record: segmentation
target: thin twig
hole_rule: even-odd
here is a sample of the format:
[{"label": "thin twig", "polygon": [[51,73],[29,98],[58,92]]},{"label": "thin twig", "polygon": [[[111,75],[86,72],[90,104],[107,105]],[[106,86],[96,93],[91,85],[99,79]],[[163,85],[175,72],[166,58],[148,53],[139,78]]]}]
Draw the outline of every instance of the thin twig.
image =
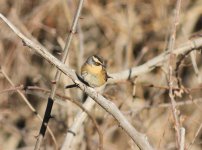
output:
[{"label": "thin twig", "polygon": [[190,56],[191,54],[191,59],[192,63],[196,76],[200,75],[199,74],[199,70],[196,62],[196,52],[195,51],[191,52]]},{"label": "thin twig", "polygon": [[[92,121],[98,133],[99,137],[99,149],[102,150],[103,150],[103,136],[98,124],[97,124],[96,120],[90,112],[86,109],[85,108],[79,101],[80,100],[75,100],[69,97],[62,95],[58,93],[54,94],[57,96],[54,101],[58,102],[60,104],[58,101],[60,100],[57,97],[61,98],[63,100],[63,104],[62,102],[61,106],[67,106],[64,104],[64,100],[70,101],[71,102],[75,104],[79,107],[80,107],[81,110],[87,114]],[[0,90],[0,94],[1,94],[12,91],[13,92],[19,92],[17,91],[22,90],[26,89],[27,92],[29,90],[32,91],[39,91],[44,93],[43,96],[45,93],[50,94],[51,90],[45,89],[40,87],[34,86],[27,86],[26,88],[22,85],[19,85],[21,86],[11,88],[1,91]],[[74,130],[72,130],[70,129],[71,132],[75,133]],[[42,119],[41,120],[42,122]]]},{"label": "thin twig", "polygon": [[181,0],[177,0],[175,16],[172,28],[171,29],[171,34],[168,46],[168,51],[170,52],[169,61],[169,67],[168,65],[169,71],[169,96],[171,100],[171,104],[172,112],[175,124],[176,135],[176,139],[177,147],[180,148],[180,125],[178,117],[178,113],[176,107],[176,102],[174,96],[173,90],[174,82],[173,74],[173,70],[175,63],[176,57],[174,53],[173,52],[175,44],[175,42],[177,26],[179,23],[179,17],[181,4]]},{"label": "thin twig", "polygon": [[170,118],[170,114],[169,112],[168,117],[164,126],[164,129],[161,137],[159,141],[158,148],[159,149],[160,149],[161,143],[165,136],[166,132],[166,127],[169,123]]},{"label": "thin twig", "polygon": [[[191,105],[197,105],[197,103],[202,103],[202,98],[199,98],[195,99],[191,99],[185,100],[178,102],[176,102],[176,106],[180,106]],[[141,107],[139,111],[146,109],[161,108],[166,108],[171,107],[171,104],[169,103],[161,103],[163,104],[159,104],[153,105],[147,104]],[[10,88],[0,91],[0,95],[1,94],[8,92],[12,92],[18,90],[24,90],[24,86],[22,85],[12,88]],[[34,90],[43,92],[48,93],[50,93],[50,90],[46,90],[46,89],[35,86],[29,86],[25,88],[27,89],[25,90],[32,90],[30,91]],[[130,109],[132,110],[124,111],[124,114],[131,114],[133,112],[137,112],[137,110],[135,109]],[[57,96],[64,97],[67,99],[71,99],[72,98],[63,95],[57,94]],[[62,102],[57,100],[59,99],[56,99],[56,102],[60,105],[64,107],[64,103],[60,103]],[[85,102],[84,105],[85,107]]]},{"label": "thin twig", "polygon": [[183,54],[176,63],[175,74],[177,81],[178,87],[181,88],[182,86],[181,81],[179,77],[180,67],[183,61],[186,57],[186,56],[190,54],[194,49],[192,50],[190,50]]},{"label": "thin twig", "polygon": [[[41,121],[43,121],[41,116],[38,114],[36,110],[31,104],[25,96],[20,90],[21,89],[16,89],[17,93],[20,95],[27,105],[31,110],[35,115],[36,113],[37,118]],[[11,79],[9,77],[6,73],[2,68],[1,66],[1,71],[4,76],[6,79],[10,84],[14,89],[15,87],[15,86]],[[58,148],[58,145],[55,137],[51,129],[47,126],[48,131],[50,134],[54,142],[56,149]]]},{"label": "thin twig", "polygon": [[78,68],[81,68],[83,62],[84,48],[84,41],[83,32],[81,26],[80,22],[79,24],[78,22],[78,27],[79,41],[79,47],[78,56],[77,61],[78,59],[78,65],[77,63]]},{"label": "thin twig", "polygon": [[[57,70],[54,79],[54,83],[51,90],[49,99],[48,100],[42,125],[41,126],[40,132],[35,145],[35,150],[39,150],[41,143],[46,131],[46,124],[48,124],[50,117],[51,112],[53,105],[55,94],[57,87],[58,81],[60,80],[61,74],[61,72],[58,68]],[[68,35],[67,41],[66,41],[64,49],[64,53],[61,61],[63,62],[61,63],[65,63],[69,50],[70,44],[72,40],[74,33],[75,35],[76,29],[76,28],[80,14],[82,9],[83,3],[85,1],[81,0],[80,0],[75,16],[71,27],[70,32]]]},{"label": "thin twig", "polygon": [[193,145],[196,139],[200,132],[202,128],[202,121],[201,123],[195,134],[193,139],[189,145],[187,149],[188,150],[190,150],[192,145]]},{"label": "thin twig", "polygon": [[[142,84],[140,85],[144,87],[148,87],[155,88],[165,90],[169,90],[169,87],[168,86],[154,85],[153,84],[143,85]],[[200,87],[196,87],[190,88],[184,87],[183,86],[184,90],[191,91],[201,90],[202,88],[202,86],[198,86]],[[181,90],[182,88],[177,87],[173,87],[173,90]],[[139,85],[138,83],[137,85]]]},{"label": "thin twig", "polygon": [[2,90],[1,92],[0,90],[0,94],[1,94],[14,91],[19,90],[21,90],[25,87],[22,85],[18,86],[12,87],[11,88]]},{"label": "thin twig", "polygon": [[[77,52],[77,68],[80,69],[83,62],[84,46],[83,40],[83,35],[81,25],[79,21],[77,29],[78,27],[79,41],[79,50]],[[70,130],[75,133],[77,133],[79,129],[80,130],[83,123],[86,119],[87,118],[87,114],[85,112],[81,111],[79,111],[74,118],[74,120],[72,124],[71,125]],[[66,133],[65,139],[62,145],[61,150],[66,150],[66,149],[71,147],[73,139],[75,139],[73,134],[72,134],[69,132]],[[94,105],[95,105],[95,100],[94,102],[91,98],[87,98],[83,106],[86,110],[91,111]],[[83,96],[80,96],[82,94],[81,91],[77,91],[77,95],[79,95],[80,98],[81,97]]]},{"label": "thin twig", "polygon": [[[129,114],[134,113],[136,114],[146,109],[159,108],[169,108],[171,107],[171,103],[161,103],[163,104],[159,104],[153,105],[147,104],[137,109],[138,108],[134,109],[131,109],[127,111],[124,112],[125,115],[131,115]],[[185,100],[180,102],[176,102],[176,106],[192,105],[192,104],[196,105],[198,103],[202,103],[202,98],[197,98],[199,99],[196,99],[192,100],[194,99]]]}]

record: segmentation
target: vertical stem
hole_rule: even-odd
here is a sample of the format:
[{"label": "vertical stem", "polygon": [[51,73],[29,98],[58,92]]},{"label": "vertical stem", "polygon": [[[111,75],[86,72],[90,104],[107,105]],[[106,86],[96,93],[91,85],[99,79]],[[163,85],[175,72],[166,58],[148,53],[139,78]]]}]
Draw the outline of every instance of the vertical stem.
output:
[{"label": "vertical stem", "polygon": [[[61,76],[61,73],[59,69],[57,69],[57,71],[55,75],[54,81],[55,85],[54,83],[51,90],[50,97],[49,96],[47,106],[46,108],[44,117],[40,130],[39,137],[37,139],[35,146],[35,150],[39,150],[40,148],[41,143],[46,131],[47,125],[49,121],[54,101],[55,93],[57,88],[57,84]],[[80,0],[79,3],[74,19],[71,27],[70,32],[66,41],[64,49],[64,53],[62,59],[62,63],[65,63],[66,59],[68,55],[70,44],[72,40],[74,33],[75,35],[76,29],[76,28],[78,21],[82,8],[84,0]]]},{"label": "vertical stem", "polygon": [[176,32],[177,26],[179,23],[179,16],[180,12],[181,0],[177,0],[176,8],[175,12],[175,16],[172,28],[171,29],[171,34],[169,42],[168,49],[170,53],[169,60],[169,96],[171,100],[171,104],[172,112],[175,124],[176,135],[177,145],[178,150],[180,146],[180,125],[178,117],[178,115],[176,107],[176,102],[174,97],[173,88],[174,81],[173,76],[173,69],[175,64],[174,63],[176,59],[175,54],[173,54],[174,44],[175,46]]},{"label": "vertical stem", "polygon": [[181,135],[180,144],[180,150],[185,150],[185,128],[181,127],[183,128],[180,128],[180,137]]}]

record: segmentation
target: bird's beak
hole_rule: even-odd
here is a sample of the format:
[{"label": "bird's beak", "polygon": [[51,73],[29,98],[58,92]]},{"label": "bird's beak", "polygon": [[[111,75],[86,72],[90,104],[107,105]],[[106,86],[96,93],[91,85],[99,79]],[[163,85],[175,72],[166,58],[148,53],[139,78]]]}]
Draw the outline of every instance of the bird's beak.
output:
[{"label": "bird's beak", "polygon": [[102,67],[106,68],[106,65],[105,64],[101,64]]},{"label": "bird's beak", "polygon": [[107,77],[108,79],[111,78],[113,79],[113,77],[112,77],[107,74]]}]

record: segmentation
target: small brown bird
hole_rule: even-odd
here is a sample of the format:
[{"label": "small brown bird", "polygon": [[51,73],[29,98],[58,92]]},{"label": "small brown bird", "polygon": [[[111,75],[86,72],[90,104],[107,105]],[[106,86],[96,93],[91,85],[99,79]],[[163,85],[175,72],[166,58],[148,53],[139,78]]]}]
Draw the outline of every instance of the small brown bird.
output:
[{"label": "small brown bird", "polygon": [[104,60],[96,55],[92,55],[94,56],[89,57],[83,65],[81,69],[81,76],[83,80],[89,84],[89,86],[94,87],[99,87],[105,84],[110,76],[109,77],[106,70],[106,66]]}]

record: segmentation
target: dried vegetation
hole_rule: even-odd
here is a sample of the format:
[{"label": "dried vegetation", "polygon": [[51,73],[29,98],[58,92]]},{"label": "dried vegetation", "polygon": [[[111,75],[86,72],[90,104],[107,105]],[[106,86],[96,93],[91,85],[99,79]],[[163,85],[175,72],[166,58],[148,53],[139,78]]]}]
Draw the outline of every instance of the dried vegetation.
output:
[{"label": "dried vegetation", "polygon": [[[84,5],[79,23],[78,30],[73,39],[68,57],[67,64],[79,72],[80,66],[87,57],[93,54],[97,54],[103,57],[107,62],[108,72],[113,73],[142,64],[166,51],[171,30],[173,17],[176,1],[162,0],[156,0],[152,1],[144,0],[124,0],[120,1],[112,0],[86,0]],[[50,89],[56,69],[45,60],[38,55],[29,50],[15,34],[1,20],[0,25],[0,64],[1,68],[0,79],[0,150],[29,149],[33,149],[40,128],[41,122],[29,108],[17,91],[17,89],[24,93],[29,101],[41,116],[43,115],[47,100],[47,93],[41,90],[24,90],[23,87],[37,86],[43,89]],[[104,91],[103,95],[114,102],[124,114],[129,121],[141,132],[146,134],[151,144],[158,149],[175,149],[176,145],[174,125],[168,92],[168,61],[165,64],[148,73],[143,74],[128,81],[123,81],[119,83],[107,85]],[[70,28],[75,11],[78,3],[72,0],[51,0],[47,1],[31,0],[0,0],[0,13],[4,14],[14,24],[29,38],[40,43],[50,51],[57,59],[61,57],[63,47]],[[201,110],[202,101],[201,97],[202,67],[200,50],[193,53],[183,58],[178,68],[174,73],[178,72],[178,78],[175,78],[176,83],[174,86],[176,97],[177,107],[180,123],[186,129],[185,144],[187,148],[192,142],[190,149],[197,150],[201,149],[201,134],[200,127],[202,123]],[[113,118],[97,104],[91,112],[98,123],[103,134],[104,140],[103,145],[105,150],[124,150],[137,149],[135,144],[119,126]],[[197,38],[201,36],[202,22],[202,0],[186,0],[181,3],[180,23],[177,28],[176,41],[175,47],[193,38]],[[53,132],[59,146],[63,143],[66,131],[70,127],[79,108],[75,105],[69,102],[61,104],[55,104],[52,114],[54,118],[50,120],[49,125]],[[82,150],[86,149],[93,150],[97,148],[99,142],[95,127],[88,118],[84,123],[79,132],[74,138],[72,145],[72,149],[77,150]],[[78,89],[64,90],[65,85],[72,83],[66,76],[62,76],[57,92],[75,99],[80,98]],[[54,145],[48,132],[44,140],[42,148],[53,149]],[[13,88],[5,76],[8,76],[15,86]],[[184,56],[178,55],[176,61],[177,62]],[[177,83],[178,79],[180,82],[180,87]]]}]

